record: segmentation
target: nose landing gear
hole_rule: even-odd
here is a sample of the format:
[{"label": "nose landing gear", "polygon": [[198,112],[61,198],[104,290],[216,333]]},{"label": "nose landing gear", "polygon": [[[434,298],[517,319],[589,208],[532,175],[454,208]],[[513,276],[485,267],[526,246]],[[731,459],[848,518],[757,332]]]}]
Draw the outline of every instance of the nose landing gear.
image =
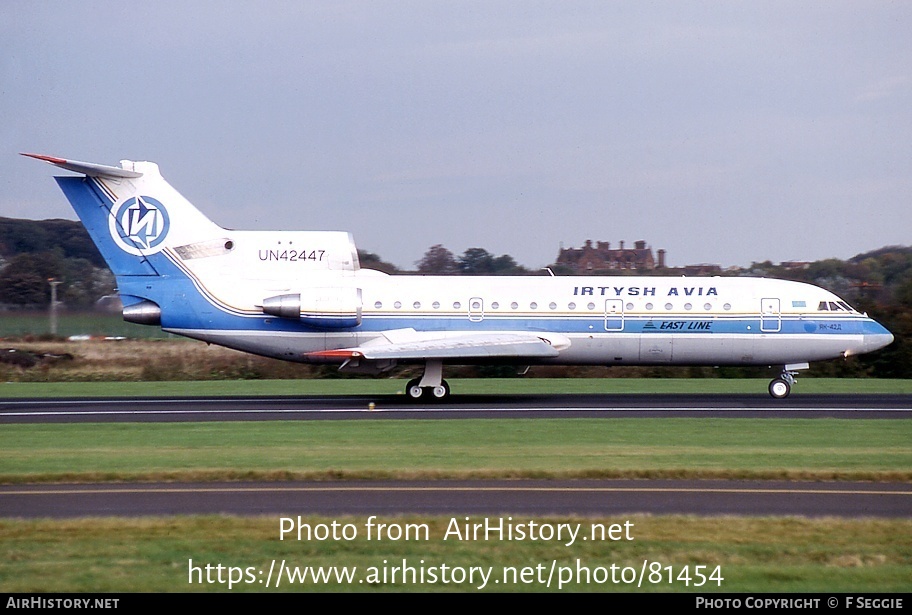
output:
[{"label": "nose landing gear", "polygon": [[771,381],[768,388],[770,394],[773,398],[780,399],[784,399],[790,394],[791,388],[796,383],[796,378],[797,370],[810,368],[808,363],[802,363],[800,364],[789,364],[784,366],[781,374]]},{"label": "nose landing gear", "polygon": [[786,397],[790,394],[791,386],[794,382],[794,377],[784,372],[780,377],[772,380],[769,385],[769,392],[772,397],[777,399],[781,399]]}]

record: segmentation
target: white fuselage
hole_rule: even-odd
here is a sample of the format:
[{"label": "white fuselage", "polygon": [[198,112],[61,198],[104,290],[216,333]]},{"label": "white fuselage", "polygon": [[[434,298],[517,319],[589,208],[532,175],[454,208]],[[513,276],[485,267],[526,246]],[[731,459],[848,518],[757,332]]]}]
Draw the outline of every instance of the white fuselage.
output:
[{"label": "white fuselage", "polygon": [[[809,284],[771,279],[718,277],[704,278],[633,276],[599,277],[557,277],[393,276],[362,270],[349,275],[333,275],[334,283],[360,291],[361,322],[357,327],[339,330],[290,325],[289,319],[265,317],[252,300],[235,302],[240,320],[223,330],[169,327],[174,332],[256,353],[307,362],[309,352],[361,346],[397,330],[407,340],[411,331],[424,336],[456,337],[475,332],[532,332],[561,339],[559,356],[520,362],[611,365],[700,364],[727,365],[781,364],[805,362],[857,354],[883,345],[890,333],[871,327],[872,319],[852,309],[831,292]],[[258,297],[284,292],[319,294],[330,285],[310,278],[308,284],[273,284],[251,283],[239,288],[237,278],[224,281],[237,297]]]}]

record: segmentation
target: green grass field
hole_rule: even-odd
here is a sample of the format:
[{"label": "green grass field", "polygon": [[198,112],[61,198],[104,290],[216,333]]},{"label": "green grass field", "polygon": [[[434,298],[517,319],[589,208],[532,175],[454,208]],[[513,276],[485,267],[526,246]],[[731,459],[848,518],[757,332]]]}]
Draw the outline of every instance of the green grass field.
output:
[{"label": "green grass field", "polygon": [[900,420],[666,418],[662,419],[508,419],[469,420],[303,421],[172,423],[10,424],[0,431],[0,481],[8,483],[86,480],[193,480],[327,478],[617,477],[790,478],[912,481],[912,422]]},{"label": "green grass field", "polygon": [[[71,336],[101,336],[124,337],[146,339],[169,339],[178,337],[161,331],[159,327],[151,327],[125,322],[120,313],[110,314],[95,312],[61,313],[57,319],[57,335],[65,338]],[[49,312],[44,311],[2,313],[0,317],[0,338],[50,335],[51,328]]]}]

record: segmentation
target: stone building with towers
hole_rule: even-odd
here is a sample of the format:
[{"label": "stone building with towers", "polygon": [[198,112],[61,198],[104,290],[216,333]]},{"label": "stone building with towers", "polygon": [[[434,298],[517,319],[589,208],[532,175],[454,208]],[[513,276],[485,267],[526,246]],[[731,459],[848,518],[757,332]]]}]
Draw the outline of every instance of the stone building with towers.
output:
[{"label": "stone building with towers", "polygon": [[624,241],[620,241],[618,247],[612,248],[611,242],[597,241],[587,240],[582,248],[565,248],[561,247],[556,264],[567,267],[577,273],[610,270],[652,270],[666,267],[666,251],[662,249],[657,251],[657,261],[653,254],[652,248],[647,246],[645,241],[635,241],[632,248],[626,247]]}]

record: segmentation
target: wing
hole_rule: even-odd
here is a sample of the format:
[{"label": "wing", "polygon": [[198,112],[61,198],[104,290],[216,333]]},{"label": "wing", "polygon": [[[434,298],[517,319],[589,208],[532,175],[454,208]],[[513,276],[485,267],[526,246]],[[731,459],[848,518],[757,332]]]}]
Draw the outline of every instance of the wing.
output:
[{"label": "wing", "polygon": [[419,333],[412,329],[384,331],[382,336],[357,347],[323,351],[307,354],[313,358],[344,360],[362,358],[368,360],[461,359],[506,358],[547,358],[558,357],[560,350],[570,347],[570,340],[560,334],[546,333],[537,334],[522,332],[488,332],[451,335],[434,332]]}]

